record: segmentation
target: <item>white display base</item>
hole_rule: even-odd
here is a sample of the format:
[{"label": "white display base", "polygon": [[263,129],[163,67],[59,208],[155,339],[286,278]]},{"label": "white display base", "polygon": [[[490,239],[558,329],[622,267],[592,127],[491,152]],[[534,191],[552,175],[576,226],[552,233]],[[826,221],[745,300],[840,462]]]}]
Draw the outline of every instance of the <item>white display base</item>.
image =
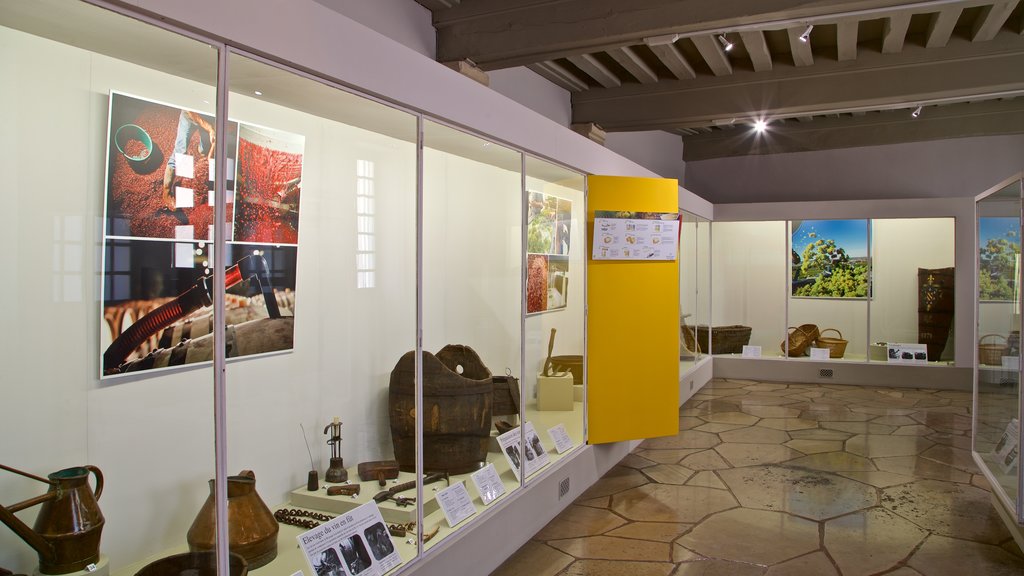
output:
[{"label": "white display base", "polygon": [[[105,555],[101,553],[98,561],[94,564],[95,568],[92,570],[85,570],[67,573],[63,576],[109,576],[109,558]],[[48,576],[42,574],[37,566],[33,571],[33,576]]]},{"label": "white display base", "polygon": [[569,372],[561,375],[547,376],[538,374],[537,383],[537,408],[541,411],[573,411],[574,393],[573,377]]}]

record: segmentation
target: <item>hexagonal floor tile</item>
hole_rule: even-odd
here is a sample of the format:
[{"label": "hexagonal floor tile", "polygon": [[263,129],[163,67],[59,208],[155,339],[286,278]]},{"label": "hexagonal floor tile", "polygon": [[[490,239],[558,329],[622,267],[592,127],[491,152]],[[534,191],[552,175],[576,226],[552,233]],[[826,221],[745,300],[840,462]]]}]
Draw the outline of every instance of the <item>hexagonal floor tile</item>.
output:
[{"label": "hexagonal floor tile", "polygon": [[659,463],[672,464],[676,463],[690,455],[701,452],[705,449],[654,449],[650,450],[642,449],[637,450],[635,453],[642,457],[655,463]]},{"label": "hexagonal floor tile", "polygon": [[837,440],[844,441],[855,434],[843,431],[824,429],[819,428],[813,429],[797,430],[789,432],[790,437],[794,439],[825,440]]},{"label": "hexagonal floor tile", "polygon": [[778,512],[743,509],[736,509],[719,513],[707,519],[676,542],[705,556],[754,564],[776,564],[818,549],[819,545],[818,524],[813,522]]},{"label": "hexagonal floor tile", "polygon": [[759,426],[785,431],[807,429],[818,428],[818,421],[799,418],[765,418],[759,424]]},{"label": "hexagonal floor tile", "polygon": [[928,534],[909,521],[886,510],[877,507],[828,521],[825,525],[825,547],[836,562],[844,576],[867,576],[893,567],[900,561],[907,557]]},{"label": "hexagonal floor tile", "polygon": [[699,521],[709,514],[738,506],[738,503],[732,495],[725,491],[700,487],[650,484],[617,494],[612,498],[612,510],[625,518],[644,521],[694,523]]},{"label": "hexagonal floor tile", "polygon": [[722,456],[712,449],[690,455],[680,461],[680,464],[688,468],[698,471],[702,471],[726,469],[732,466],[722,458]]},{"label": "hexagonal floor tile", "polygon": [[709,422],[728,424],[739,424],[748,426],[757,423],[759,418],[755,416],[741,412],[735,411],[729,412],[719,412],[703,416],[701,418]]},{"label": "hexagonal floor tile", "polygon": [[867,422],[822,421],[819,423],[823,428],[848,432],[855,434],[891,434],[897,427]]},{"label": "hexagonal floor tile", "polygon": [[491,573],[491,576],[517,576],[526,572],[538,576],[553,576],[560,573],[563,569],[574,561],[572,557],[541,543],[529,541],[505,561],[498,569]]},{"label": "hexagonal floor tile", "polygon": [[877,469],[869,459],[843,451],[837,451],[810,455],[790,461],[788,465],[813,469],[828,472],[864,471],[872,471]]},{"label": "hexagonal floor tile", "polygon": [[843,442],[838,440],[822,440],[796,439],[785,442],[785,445],[798,451],[808,455],[826,452],[831,452],[843,450]]},{"label": "hexagonal floor tile", "polygon": [[685,484],[688,479],[696,473],[692,470],[676,464],[657,464],[659,465],[644,469],[643,473],[656,482],[663,484]]},{"label": "hexagonal floor tile", "polygon": [[934,480],[920,480],[915,482],[885,489],[881,499],[883,506],[893,512],[936,534],[997,544],[1007,540],[1009,534],[991,503],[989,492],[973,486]]},{"label": "hexagonal floor tile", "polygon": [[923,425],[918,424],[916,425],[901,426],[891,434],[895,436],[909,435],[918,436],[927,436],[933,434],[935,430]]},{"label": "hexagonal floor tile", "polygon": [[712,423],[707,423],[695,428],[695,430],[716,434],[719,433],[746,427],[746,424],[731,424],[710,422]]},{"label": "hexagonal floor tile", "polygon": [[648,478],[635,469],[619,466],[614,467],[580,496],[581,499],[590,499],[614,494],[649,482]]},{"label": "hexagonal floor tile", "polygon": [[799,417],[801,409],[787,406],[741,406],[741,411],[762,418],[788,418]]},{"label": "hexagonal floor tile", "polygon": [[728,488],[713,471],[699,471],[692,478],[687,481],[686,485],[709,488],[720,489],[724,490]]},{"label": "hexagonal floor tile", "polygon": [[732,466],[737,467],[777,463],[801,457],[802,454],[786,446],[773,444],[731,443],[720,444],[715,448]]},{"label": "hexagonal floor tile", "polygon": [[1024,572],[1024,559],[1012,555],[998,547],[956,539],[932,535],[910,559],[907,564],[923,574],[932,575],[958,575],[1019,576]]},{"label": "hexagonal floor tile", "polygon": [[643,522],[632,522],[609,532],[605,535],[626,538],[631,538],[662,542],[672,542],[682,534],[694,526],[693,524],[685,523]]},{"label": "hexagonal floor tile", "polygon": [[900,456],[898,457],[876,458],[872,460],[879,470],[894,473],[932,479],[966,483],[970,482],[970,474],[937,462],[917,456]]},{"label": "hexagonal floor tile", "polygon": [[916,455],[933,446],[932,442],[917,436],[900,436],[869,434],[861,434],[853,437],[846,441],[846,451],[869,458],[880,457],[905,456]]},{"label": "hexagonal floor tile", "polygon": [[945,446],[939,445],[931,448],[921,453],[920,457],[936,461],[961,470],[972,473],[979,473],[978,468],[972,456],[970,451],[950,446]]},{"label": "hexagonal floor tile", "polygon": [[860,472],[852,471],[847,472],[837,472],[841,476],[879,488],[885,488],[915,481],[917,478],[910,476],[881,471],[864,471]]},{"label": "hexagonal floor tile", "polygon": [[839,576],[830,560],[821,551],[803,556],[799,557],[771,567],[765,574],[766,576]]},{"label": "hexagonal floor tile", "polygon": [[719,436],[724,442],[737,443],[754,443],[781,444],[785,442],[789,439],[789,435],[784,431],[768,428],[759,426],[751,426],[720,433]]},{"label": "hexagonal floor tile", "polygon": [[548,544],[578,559],[596,559],[670,562],[671,558],[671,544],[662,542],[654,542],[642,540],[604,536],[587,537],[549,541]]},{"label": "hexagonal floor tile", "polygon": [[709,433],[692,430],[684,430],[673,436],[669,436],[647,439],[641,445],[642,448],[649,449],[681,449],[710,448],[717,445],[721,442],[717,435]]},{"label": "hexagonal floor tile", "polygon": [[575,505],[571,505],[560,513],[533,537],[538,540],[546,540],[572,538],[602,534],[625,524],[626,520],[607,510]]},{"label": "hexagonal floor tile", "polygon": [[819,520],[838,516],[877,505],[878,501],[875,489],[865,484],[832,474],[780,466],[766,466],[723,470],[718,473],[742,505],[748,508],[789,512],[804,517]]},{"label": "hexagonal floor tile", "polygon": [[[668,576],[676,566],[672,563],[654,562],[642,562],[586,559],[576,561],[557,576],[617,576],[628,573],[632,576]],[[518,574],[534,574],[527,566],[524,571]]]},{"label": "hexagonal floor tile", "polygon": [[680,564],[678,569],[672,576],[759,576],[763,574],[765,570],[763,567],[749,564],[719,560],[706,559],[708,560],[699,560]]}]

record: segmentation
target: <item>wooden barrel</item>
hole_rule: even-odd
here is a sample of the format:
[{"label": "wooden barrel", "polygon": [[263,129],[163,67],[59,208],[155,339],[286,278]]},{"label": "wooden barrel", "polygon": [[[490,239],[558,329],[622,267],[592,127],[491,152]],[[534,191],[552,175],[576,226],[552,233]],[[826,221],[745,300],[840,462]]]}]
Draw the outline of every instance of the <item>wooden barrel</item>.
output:
[{"label": "wooden barrel", "polygon": [[927,346],[929,360],[938,362],[946,345],[952,327],[955,306],[954,301],[955,269],[950,267],[938,269],[918,269],[919,300],[918,305],[919,342]]},{"label": "wooden barrel", "polygon": [[[425,472],[446,472],[457,474],[474,471],[486,465],[492,417],[493,390],[491,373],[470,346],[448,345],[435,355],[423,352],[423,406],[426,417],[423,424],[423,463]],[[402,471],[415,472],[415,351],[410,351],[403,355],[391,373],[389,389],[389,403],[390,423],[395,456]]]}]

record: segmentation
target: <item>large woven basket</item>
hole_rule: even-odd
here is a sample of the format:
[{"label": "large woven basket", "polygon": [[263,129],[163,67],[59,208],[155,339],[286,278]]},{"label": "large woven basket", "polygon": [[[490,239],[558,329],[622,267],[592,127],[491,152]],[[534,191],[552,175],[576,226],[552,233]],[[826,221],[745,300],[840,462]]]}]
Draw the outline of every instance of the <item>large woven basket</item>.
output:
[{"label": "large woven basket", "polygon": [[[821,348],[828,348],[830,358],[843,358],[849,340],[842,339],[842,333],[837,329],[830,328],[821,331],[820,335],[816,340],[816,347]],[[829,331],[834,332],[839,336],[837,338],[829,337],[825,337],[824,333]]]},{"label": "large woven basket", "polygon": [[[780,344],[780,349],[791,357],[795,357],[804,356],[812,344],[819,338],[820,334],[818,327],[814,324],[804,324],[798,327],[789,327],[790,331],[786,340]],[[787,349],[787,341],[788,343],[788,352]]]},{"label": "large woven basket", "polygon": [[[997,334],[988,334],[983,336],[979,339],[978,350],[978,360],[979,364],[1000,366],[1002,362],[1001,358],[1006,347],[1005,342],[1006,339],[1002,336]],[[986,343],[986,339],[993,338],[1003,339],[1003,343]]]},{"label": "large woven basket", "polygon": [[[728,354],[741,353],[743,346],[749,344],[752,328],[744,325],[731,325],[729,326],[718,326],[710,328],[710,352],[714,354]],[[709,352],[706,349],[709,335],[709,327],[704,325],[690,326],[684,324],[682,330],[685,344],[687,349],[693,352]]]}]

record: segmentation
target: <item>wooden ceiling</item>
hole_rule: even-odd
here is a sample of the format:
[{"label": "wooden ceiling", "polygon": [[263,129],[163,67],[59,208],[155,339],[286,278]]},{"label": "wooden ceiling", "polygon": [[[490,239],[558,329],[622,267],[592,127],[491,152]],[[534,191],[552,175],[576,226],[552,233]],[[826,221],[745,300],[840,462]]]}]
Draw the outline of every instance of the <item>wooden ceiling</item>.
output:
[{"label": "wooden ceiling", "polygon": [[[1024,132],[1024,0],[937,0],[914,2],[870,0],[416,0],[433,12],[439,62],[470,60],[485,71],[524,65],[571,93],[573,123],[595,123],[607,131],[664,130],[682,136],[686,160]],[[757,118],[769,122],[766,134],[758,135],[751,128]]]}]

